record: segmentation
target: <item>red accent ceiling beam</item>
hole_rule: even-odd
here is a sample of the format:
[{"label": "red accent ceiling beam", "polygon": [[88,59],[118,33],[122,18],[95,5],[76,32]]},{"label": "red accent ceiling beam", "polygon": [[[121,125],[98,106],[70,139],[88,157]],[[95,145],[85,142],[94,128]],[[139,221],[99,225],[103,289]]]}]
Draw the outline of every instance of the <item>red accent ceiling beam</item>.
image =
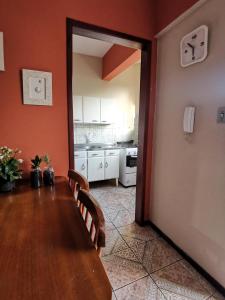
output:
[{"label": "red accent ceiling beam", "polygon": [[127,69],[127,68],[135,63],[141,59],[141,50],[139,50],[119,45],[113,45],[108,52],[104,55],[103,59],[102,78],[104,80],[110,81],[112,79]]}]

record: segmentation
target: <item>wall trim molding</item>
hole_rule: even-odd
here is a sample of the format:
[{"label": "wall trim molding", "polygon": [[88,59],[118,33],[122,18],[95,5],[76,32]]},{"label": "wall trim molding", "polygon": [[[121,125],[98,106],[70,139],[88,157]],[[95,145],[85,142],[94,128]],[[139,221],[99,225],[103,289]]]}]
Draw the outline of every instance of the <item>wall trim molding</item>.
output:
[{"label": "wall trim molding", "polygon": [[225,288],[205,270],[193,259],[184,251],[178,246],[177,247],[176,243],[172,240],[151,221],[150,220],[145,222],[145,225],[149,225],[160,235],[167,241],[169,245],[170,245],[187,261],[207,280],[208,280],[211,285],[214,286],[225,298]]},{"label": "wall trim molding", "polygon": [[157,38],[159,38],[169,31],[174,27],[178,25],[180,23],[186,18],[192,14],[209,0],[200,0],[197,2],[187,10],[178,17],[163,29],[158,33],[154,36]]}]

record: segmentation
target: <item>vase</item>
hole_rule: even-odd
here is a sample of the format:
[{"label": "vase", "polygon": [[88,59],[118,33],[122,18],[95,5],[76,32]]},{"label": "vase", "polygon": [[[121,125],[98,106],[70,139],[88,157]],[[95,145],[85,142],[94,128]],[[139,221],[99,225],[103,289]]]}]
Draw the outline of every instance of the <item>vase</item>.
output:
[{"label": "vase", "polygon": [[30,174],[31,186],[36,189],[40,187],[42,183],[42,173],[40,169],[35,169],[33,170],[32,170]]},{"label": "vase", "polygon": [[14,182],[6,181],[1,181],[0,184],[0,192],[8,192],[12,191],[15,186],[15,182],[13,181]]},{"label": "vase", "polygon": [[54,172],[53,168],[46,168],[43,173],[43,181],[46,186],[50,186],[54,185]]}]

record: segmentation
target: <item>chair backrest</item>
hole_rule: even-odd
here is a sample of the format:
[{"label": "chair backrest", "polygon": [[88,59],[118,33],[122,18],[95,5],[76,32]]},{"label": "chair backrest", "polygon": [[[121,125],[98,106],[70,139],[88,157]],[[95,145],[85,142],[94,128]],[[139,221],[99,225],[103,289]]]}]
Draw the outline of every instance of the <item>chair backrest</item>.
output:
[{"label": "chair backrest", "polygon": [[105,220],[100,206],[98,203],[90,193],[82,189],[80,189],[78,193],[77,201],[80,211],[85,223],[90,235],[91,239],[93,242],[96,248],[99,255],[100,255],[101,249],[103,247],[105,247]]},{"label": "chair backrest", "polygon": [[80,189],[85,189],[83,190],[89,191],[89,184],[87,180],[84,176],[77,172],[71,169],[68,172],[69,184],[73,192],[75,198],[77,201],[77,196]]}]

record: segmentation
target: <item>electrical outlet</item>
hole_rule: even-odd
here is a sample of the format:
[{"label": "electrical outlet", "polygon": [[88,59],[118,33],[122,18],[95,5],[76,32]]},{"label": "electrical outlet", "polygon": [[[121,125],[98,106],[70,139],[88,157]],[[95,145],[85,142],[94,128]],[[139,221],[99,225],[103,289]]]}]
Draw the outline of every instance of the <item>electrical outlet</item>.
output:
[{"label": "electrical outlet", "polygon": [[219,107],[217,113],[217,123],[225,123],[225,107]]}]

